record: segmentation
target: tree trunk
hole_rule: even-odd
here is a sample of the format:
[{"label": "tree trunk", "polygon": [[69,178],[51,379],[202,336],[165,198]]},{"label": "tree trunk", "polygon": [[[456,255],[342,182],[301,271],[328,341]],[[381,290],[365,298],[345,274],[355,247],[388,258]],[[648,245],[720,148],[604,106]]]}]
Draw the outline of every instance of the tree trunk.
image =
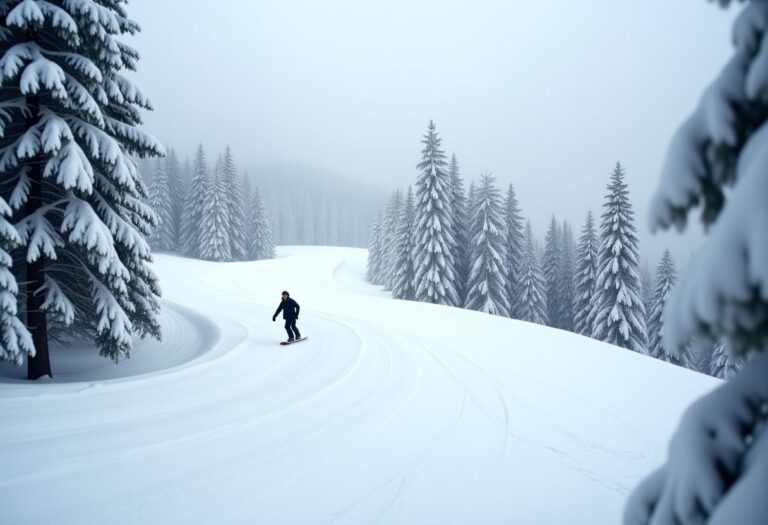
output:
[{"label": "tree trunk", "polygon": [[36,352],[34,357],[28,359],[27,379],[34,380],[47,375],[52,376],[50,364],[48,345],[47,322],[47,315],[41,308],[45,300],[45,293],[41,288],[44,283],[44,260],[42,254],[37,261],[27,264],[27,327],[31,334]]},{"label": "tree trunk", "polygon": [[[45,299],[45,263],[44,256],[42,252],[37,260],[26,265],[27,327],[31,334],[36,352],[34,357],[28,359],[27,379],[34,380],[47,375],[52,377],[48,347],[47,318],[46,314],[42,309]],[[42,183],[42,170],[40,156],[30,159],[30,169],[28,173],[31,181],[29,194],[25,209],[27,218],[43,206]],[[39,101],[37,95],[29,98],[30,116],[28,120],[28,128],[37,124]]]}]

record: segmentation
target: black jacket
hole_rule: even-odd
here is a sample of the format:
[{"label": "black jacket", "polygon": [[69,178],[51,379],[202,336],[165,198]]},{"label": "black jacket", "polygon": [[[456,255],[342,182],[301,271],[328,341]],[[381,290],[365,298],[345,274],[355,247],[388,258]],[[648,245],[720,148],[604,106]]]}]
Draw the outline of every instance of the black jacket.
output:
[{"label": "black jacket", "polygon": [[290,320],[298,319],[299,314],[300,306],[296,301],[289,297],[289,298],[281,302],[275,313],[273,316],[274,319],[283,310],[283,319]]}]

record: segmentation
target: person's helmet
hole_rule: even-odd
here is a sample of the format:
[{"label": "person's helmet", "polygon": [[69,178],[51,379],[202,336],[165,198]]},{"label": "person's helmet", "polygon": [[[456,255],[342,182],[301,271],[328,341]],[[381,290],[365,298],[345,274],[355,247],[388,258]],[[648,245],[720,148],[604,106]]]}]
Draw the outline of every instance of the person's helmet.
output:
[{"label": "person's helmet", "polygon": [[289,296],[289,292],[285,291],[283,291],[282,294],[283,295]]}]

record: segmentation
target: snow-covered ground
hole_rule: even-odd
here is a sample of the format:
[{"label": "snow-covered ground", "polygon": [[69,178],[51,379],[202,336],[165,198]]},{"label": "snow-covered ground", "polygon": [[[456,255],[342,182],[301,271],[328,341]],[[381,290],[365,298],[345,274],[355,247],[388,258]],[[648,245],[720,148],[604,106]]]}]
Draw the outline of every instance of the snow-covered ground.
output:
[{"label": "snow-covered ground", "polygon": [[[87,348],[56,350],[53,361],[55,379],[31,384],[21,380],[24,371],[0,365],[0,522],[5,523],[103,523],[416,524],[616,524],[630,488],[665,458],[665,447],[683,410],[691,401],[719,384],[717,380],[566,332],[464,310],[396,300],[364,282],[365,250],[304,247],[280,249],[278,259],[252,263],[209,263],[166,255],[155,256],[163,290],[163,342],[140,341],[131,359],[116,366]],[[284,288],[302,305],[299,326],[308,341],[284,348],[276,343],[286,337],[281,322],[270,321]]]}]

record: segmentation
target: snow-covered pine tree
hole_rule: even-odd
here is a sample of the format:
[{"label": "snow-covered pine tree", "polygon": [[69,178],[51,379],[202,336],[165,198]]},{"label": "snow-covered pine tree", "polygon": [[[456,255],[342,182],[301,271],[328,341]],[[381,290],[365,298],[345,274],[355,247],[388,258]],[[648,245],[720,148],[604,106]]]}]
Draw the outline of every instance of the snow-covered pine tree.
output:
[{"label": "snow-covered pine tree", "polygon": [[253,257],[251,251],[254,241],[253,225],[255,224],[255,215],[253,193],[253,185],[246,169],[244,170],[240,181],[240,185],[242,189],[242,194],[245,226],[244,230],[246,246],[246,250],[248,254],[248,259],[252,261]]},{"label": "snow-covered pine tree", "polygon": [[548,325],[557,328],[561,328],[563,323],[563,309],[562,288],[561,284],[563,260],[562,251],[562,233],[554,215],[553,215],[545,237],[544,252],[542,263],[543,273],[546,285],[546,298],[548,321]]},{"label": "snow-covered pine tree", "polygon": [[254,183],[251,195],[251,203],[253,200],[253,194],[258,186],[259,194],[262,206],[264,207],[265,215],[268,219],[268,224],[271,234],[273,245],[277,245],[277,236],[274,227],[275,223],[275,219],[272,217],[273,209],[269,193],[265,190],[264,186],[259,186]]},{"label": "snow-covered pine tree", "polygon": [[249,255],[251,259],[258,260],[270,259],[274,257],[275,253],[274,244],[267,210],[262,201],[258,187],[254,186],[251,195],[251,214],[250,235]]},{"label": "snow-covered pine tree", "polygon": [[149,100],[120,71],[136,69],[138,52],[118,40],[122,35],[138,33],[140,27],[128,17],[120,2],[86,0],[55,2],[36,0],[0,2],[2,54],[0,61],[0,135],[4,136],[0,150],[0,195],[13,210],[12,220],[21,238],[13,274],[25,276],[26,324],[31,332],[36,353],[28,362],[28,379],[51,374],[48,352],[49,324],[65,324],[78,334],[89,330],[102,354],[116,359],[128,355],[135,335],[160,335],[157,320],[159,288],[148,264],[151,256],[147,240],[155,219],[151,209],[140,201],[147,197],[134,158],[163,155],[163,148],[155,139],[140,130],[140,109],[152,109]]},{"label": "snow-covered pine tree", "polygon": [[253,189],[251,181],[246,171],[244,170],[240,183],[242,190],[242,194],[243,206],[245,225],[244,229],[246,248],[249,258],[252,258],[251,253],[251,248],[253,244],[253,226],[255,222],[255,211],[253,205]]},{"label": "snow-covered pine tree", "polygon": [[656,272],[655,285],[651,310],[649,317],[649,321],[648,332],[649,336],[648,343],[648,354],[658,359],[668,359],[662,342],[663,326],[663,319],[662,314],[671,290],[677,278],[677,272],[670,252],[667,248],[663,253],[662,257],[657,267]]},{"label": "snow-covered pine tree", "polygon": [[186,200],[189,193],[189,186],[192,179],[192,163],[188,157],[185,157],[184,161],[180,166],[180,181],[179,190],[176,194],[174,201],[178,201],[179,213],[178,217],[177,240],[177,246],[176,250],[180,253],[185,253],[184,238],[184,221]]},{"label": "snow-covered pine tree", "polygon": [[537,250],[534,243],[530,221],[526,221],[525,230],[525,240],[519,275],[519,285],[517,293],[519,308],[519,319],[525,321],[541,324],[547,324],[546,291],[546,283],[538,259]]},{"label": "snow-covered pine tree", "polygon": [[182,176],[181,166],[175,150],[169,149],[166,159],[166,165],[165,167],[168,181],[169,193],[173,197],[171,200],[171,221],[174,234],[172,250],[180,250],[181,240],[183,198],[178,198],[175,196],[185,196],[187,192],[186,189],[185,180]]},{"label": "snow-covered pine tree", "polygon": [[628,196],[628,190],[621,165],[617,163],[607,186],[608,192],[605,199],[600,232],[601,240],[598,252],[598,268],[592,330],[592,337],[596,339],[639,352],[646,352],[647,336],[639,273],[638,243],[633,222],[633,212]]},{"label": "snow-covered pine tree", "polygon": [[403,206],[397,232],[397,238],[396,257],[394,265],[395,271],[395,278],[392,293],[394,298],[400,299],[411,300],[415,298],[414,282],[415,278],[414,257],[414,230],[415,214],[413,188],[409,186]]},{"label": "snow-covered pine tree", "polygon": [[221,157],[219,157],[212,176],[209,180],[205,195],[205,204],[202,215],[201,242],[200,254],[202,258],[213,261],[229,261],[233,260],[231,249],[232,245],[229,228],[231,223],[228,216],[229,207],[226,202],[228,190],[222,175],[223,162]]},{"label": "snow-covered pine tree", "polygon": [[230,241],[230,253],[232,259],[241,261],[247,259],[248,253],[245,229],[246,225],[244,205],[242,192],[233,155],[229,146],[226,146],[222,156],[219,175],[225,187],[225,201],[227,208],[227,215],[229,223],[228,230]]},{"label": "snow-covered pine tree", "polygon": [[466,210],[473,209],[475,205],[476,191],[476,185],[473,179],[470,183],[467,194]]},{"label": "snow-covered pine tree", "polygon": [[397,189],[392,195],[383,216],[381,254],[380,252],[381,262],[380,271],[382,275],[381,279],[385,290],[390,291],[393,289],[395,277],[395,260],[397,256],[397,231],[401,213],[402,201],[401,189]]},{"label": "snow-covered pine tree", "polygon": [[714,346],[705,340],[694,339],[688,346],[689,352],[687,355],[688,361],[676,362],[676,356],[672,356],[671,362],[680,366],[705,374],[710,374],[711,364]]},{"label": "snow-covered pine tree", "polygon": [[[668,448],[668,462],[646,479],[630,497],[625,515],[625,525],[652,523],[662,525],[688,520],[711,525],[731,524],[750,525],[763,523],[768,515],[764,473],[768,471],[768,427],[765,423],[768,394],[768,275],[768,208],[765,202],[768,184],[768,1],[749,1],[736,19],[731,37],[735,49],[731,58],[702,96],[697,108],[673,136],[658,189],[652,200],[650,218],[653,228],[684,227],[692,209],[701,206],[701,218],[709,235],[676,284],[665,307],[663,343],[669,353],[683,350],[692,336],[702,336],[713,342],[722,338],[726,352],[733,359],[749,357],[739,373],[689,407]],[[728,0],[720,0],[722,6],[732,3]]]},{"label": "snow-covered pine tree", "polygon": [[181,240],[183,253],[195,257],[201,257],[202,241],[203,213],[206,203],[206,194],[209,184],[208,168],[206,156],[202,144],[198,144],[194,160],[191,179],[188,184],[182,215],[182,231]]},{"label": "snow-covered pine tree", "polygon": [[558,285],[560,289],[561,309],[560,307],[561,323],[560,328],[570,331],[574,331],[575,322],[574,313],[575,289],[574,285],[575,269],[576,264],[575,259],[575,242],[570,224],[564,220],[561,229],[561,252],[562,258],[560,272],[558,279]]},{"label": "snow-covered pine tree", "polygon": [[285,207],[280,205],[281,195],[273,189],[271,192],[269,201],[270,203],[269,214],[272,219],[272,229],[276,245],[287,245],[286,220],[285,221],[286,212]]},{"label": "snow-covered pine tree", "polygon": [[153,177],[149,189],[149,204],[156,216],[157,221],[157,225],[149,238],[149,242],[151,247],[156,250],[173,250],[175,246],[176,233],[174,229],[173,214],[173,208],[169,180],[166,171],[166,161],[163,159],[157,159],[155,164]]},{"label": "snow-covered pine tree", "polygon": [[732,359],[721,342],[717,342],[714,347],[711,357],[710,366],[708,373],[715,377],[722,379],[729,379],[735,375],[740,370],[744,363],[739,359]]},{"label": "snow-covered pine tree", "polygon": [[519,279],[520,265],[522,260],[524,247],[524,229],[523,220],[514,189],[510,183],[503,206],[503,215],[505,227],[505,236],[506,242],[504,250],[505,261],[504,265],[507,300],[510,307],[510,317],[519,319],[518,308],[519,299],[517,293],[519,286]]},{"label": "snow-covered pine tree", "polygon": [[366,279],[370,284],[379,285],[383,284],[382,273],[382,245],[383,241],[382,231],[383,213],[380,211],[373,223],[371,233],[369,237],[369,244],[367,264]]},{"label": "snow-covered pine tree", "polygon": [[468,233],[469,222],[467,202],[458,162],[455,154],[453,154],[448,169],[451,187],[451,207],[454,219],[452,235],[455,241],[453,252],[455,275],[454,285],[457,292],[458,304],[465,304],[468,280],[470,243]]},{"label": "snow-covered pine tree", "polygon": [[416,241],[414,245],[416,269],[415,284],[417,301],[457,306],[458,300],[454,284],[456,277],[452,253],[455,241],[452,236],[454,227],[453,214],[450,206],[451,198],[451,190],[450,179],[446,170],[446,162],[444,153],[440,148],[441,140],[438,136],[434,122],[430,121],[427,132],[423,139],[422,161],[417,166],[420,171],[416,184]]},{"label": "snow-covered pine tree", "polygon": [[[544,248],[542,244],[542,243],[537,240],[535,242],[535,252],[541,268],[541,261],[543,261],[544,257]],[[543,274],[543,268],[542,270],[542,276]]]},{"label": "snow-covered pine tree", "polygon": [[467,289],[466,308],[497,315],[509,317],[509,305],[507,299],[504,260],[504,249],[506,244],[500,192],[494,186],[495,178],[486,172],[481,178],[474,203],[475,207],[470,210],[470,271]]},{"label": "snow-covered pine tree", "polygon": [[21,238],[15,228],[6,220],[13,212],[4,199],[0,196],[0,359],[14,362],[17,366],[21,366],[25,357],[34,356],[35,351],[31,336],[24,324],[18,317],[18,307],[17,296],[19,291],[16,279],[11,271],[12,263],[11,251],[21,244]]},{"label": "snow-covered pine tree", "polygon": [[[253,185],[249,176],[247,170],[244,170],[240,180],[240,186],[242,189],[242,197],[244,203],[251,203],[253,195]],[[244,205],[246,220],[246,224],[251,224],[251,218],[252,212],[249,206]]]},{"label": "snow-covered pine tree", "polygon": [[654,293],[655,288],[653,279],[651,276],[650,268],[647,260],[645,260],[642,265],[641,276],[641,287],[643,304],[646,312],[646,325],[650,342],[650,318],[653,307]]},{"label": "snow-covered pine tree", "polygon": [[576,267],[574,279],[574,331],[580,335],[592,336],[592,320],[589,316],[596,291],[597,258],[598,244],[592,212],[588,211],[582,231],[576,255]]}]

